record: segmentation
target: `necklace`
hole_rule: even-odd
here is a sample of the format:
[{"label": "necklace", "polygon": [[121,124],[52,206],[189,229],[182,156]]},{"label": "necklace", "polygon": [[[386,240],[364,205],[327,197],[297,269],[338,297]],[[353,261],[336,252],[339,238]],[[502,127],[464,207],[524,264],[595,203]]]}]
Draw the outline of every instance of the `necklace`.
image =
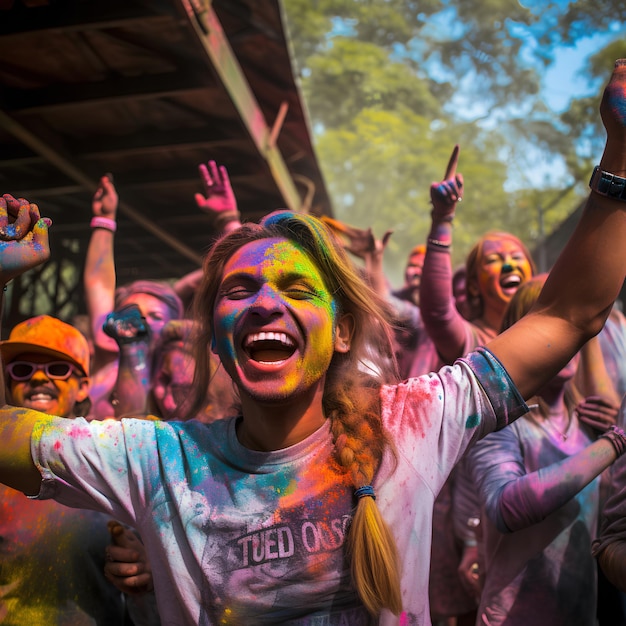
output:
[{"label": "necklace", "polygon": [[[528,415],[533,422],[540,428],[549,435],[556,435],[563,442],[567,441],[572,422],[572,418],[571,413],[568,412],[568,419],[566,427],[563,431],[559,430],[551,421],[549,418],[543,418],[540,420],[536,419],[532,412],[534,409],[538,409],[540,405],[534,404],[536,405],[529,405],[530,411]],[[546,427],[549,426],[549,429]]]}]

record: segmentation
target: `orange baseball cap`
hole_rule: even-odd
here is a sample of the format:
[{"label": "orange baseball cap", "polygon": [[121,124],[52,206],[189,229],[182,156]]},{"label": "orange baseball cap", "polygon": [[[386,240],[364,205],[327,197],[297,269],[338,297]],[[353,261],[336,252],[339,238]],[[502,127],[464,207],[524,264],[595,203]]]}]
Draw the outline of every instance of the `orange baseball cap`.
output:
[{"label": "orange baseball cap", "polygon": [[13,328],[7,340],[0,342],[0,354],[4,365],[8,364],[21,354],[28,353],[38,353],[47,355],[71,362],[80,368],[89,377],[90,352],[88,342],[82,333],[74,327],[56,318],[46,315],[41,315],[25,320]]}]

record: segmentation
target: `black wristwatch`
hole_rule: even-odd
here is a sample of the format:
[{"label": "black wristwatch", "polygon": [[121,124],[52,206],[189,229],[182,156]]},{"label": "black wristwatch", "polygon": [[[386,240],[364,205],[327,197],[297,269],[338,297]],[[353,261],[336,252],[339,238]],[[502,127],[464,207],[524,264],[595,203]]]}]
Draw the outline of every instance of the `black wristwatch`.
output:
[{"label": "black wristwatch", "polygon": [[599,166],[595,166],[589,184],[590,188],[597,193],[604,196],[622,201],[626,201],[626,178],[601,170]]}]

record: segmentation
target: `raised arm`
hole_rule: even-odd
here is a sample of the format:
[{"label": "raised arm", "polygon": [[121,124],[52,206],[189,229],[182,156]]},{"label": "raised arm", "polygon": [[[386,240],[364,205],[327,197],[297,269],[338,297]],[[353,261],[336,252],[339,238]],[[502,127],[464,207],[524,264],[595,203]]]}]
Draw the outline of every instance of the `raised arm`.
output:
[{"label": "raised arm", "polygon": [[92,201],[93,218],[91,222],[92,232],[86,255],[84,275],[85,298],[93,335],[95,351],[95,370],[116,359],[118,352],[118,345],[103,332],[102,328],[107,316],[114,308],[116,281],[116,274],[114,256],[114,236],[117,226],[116,219],[118,196],[110,174],[106,174],[101,179]]},{"label": "raised arm", "polygon": [[470,324],[460,314],[456,308],[452,288],[452,278],[453,272],[450,253],[452,242],[452,222],[457,204],[461,199],[463,184],[462,175],[456,171],[459,154],[459,145],[454,147],[443,181],[432,184],[430,190],[433,207],[431,214],[432,221],[427,243],[427,248],[421,280],[420,303],[423,323],[435,345],[440,356],[445,363],[451,363],[473,347],[467,345]]},{"label": "raised arm", "polygon": [[[22,273],[48,260],[50,253],[48,238],[48,230],[52,220],[41,218],[37,206],[21,199],[17,200],[10,195],[6,194],[0,198],[0,286],[4,286],[10,280]],[[35,421],[44,416],[35,412],[5,406],[0,412],[0,481],[15,488],[30,494],[36,493],[41,480],[41,476],[32,461],[30,450],[31,435]],[[2,365],[0,369],[0,404],[4,405],[5,399],[4,370]]]},{"label": "raised arm", "polygon": [[151,379],[151,341],[150,330],[139,308],[135,303],[121,307],[108,315],[103,328],[105,333],[114,339],[119,347],[119,363],[116,382],[113,391],[115,397],[114,408],[116,418],[134,415],[144,415],[148,412],[147,401],[150,389]]},{"label": "raised arm", "polygon": [[342,242],[344,248],[353,255],[363,261],[367,279],[376,292],[385,299],[390,298],[391,292],[390,285],[384,273],[383,264],[384,251],[393,231],[387,230],[381,240],[376,239],[371,228],[363,229],[352,226],[333,218],[326,216],[322,216],[322,220],[337,236]]},{"label": "raised arm", "polygon": [[[240,214],[227,170],[224,166],[219,166],[212,160],[205,164],[200,164],[198,168],[204,193],[196,193],[194,197],[198,208],[207,214],[210,219],[212,228],[218,236],[241,227]],[[188,308],[199,285],[204,271],[200,268],[185,275],[174,284],[174,289],[185,305]]]},{"label": "raised arm", "polygon": [[[588,198],[581,220],[550,274],[536,304],[530,312],[505,332],[493,339],[487,346],[502,363],[524,397],[529,398],[547,381],[553,378],[587,340],[600,331],[623,284],[626,273],[626,198],[624,177],[626,173],[626,60],[618,60],[603,96],[600,111],[607,133],[606,145],[599,167],[592,178],[592,190]],[[601,179],[614,177],[614,184],[604,185]],[[621,200],[613,193],[621,194]]]}]

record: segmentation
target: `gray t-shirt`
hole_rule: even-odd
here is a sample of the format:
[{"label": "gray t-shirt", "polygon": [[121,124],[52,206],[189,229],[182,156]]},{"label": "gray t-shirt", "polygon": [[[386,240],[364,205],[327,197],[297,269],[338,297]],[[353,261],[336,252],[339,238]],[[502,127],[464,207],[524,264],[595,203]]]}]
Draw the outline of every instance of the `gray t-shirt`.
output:
[{"label": "gray t-shirt", "polygon": [[164,624],[287,624],[291,625],[388,624],[429,624],[428,579],[434,499],[454,466],[472,442],[523,414],[527,408],[501,365],[484,349],[434,374],[381,388],[382,420],[394,443],[395,454],[387,450],[374,481],[378,505],[394,534],[401,559],[403,614],[398,618],[385,611],[376,620],[368,617],[351,585],[344,541],[354,508],[353,487],[335,463],[329,423],[293,447],[267,453],[251,451],[241,446],[236,435],[236,417],[207,424],[192,421],[184,423],[131,420],[96,422],[59,420],[34,432],[32,453],[43,474],[40,498],[52,497],[68,505],[97,508],[137,528],[150,554],[160,616]]}]

